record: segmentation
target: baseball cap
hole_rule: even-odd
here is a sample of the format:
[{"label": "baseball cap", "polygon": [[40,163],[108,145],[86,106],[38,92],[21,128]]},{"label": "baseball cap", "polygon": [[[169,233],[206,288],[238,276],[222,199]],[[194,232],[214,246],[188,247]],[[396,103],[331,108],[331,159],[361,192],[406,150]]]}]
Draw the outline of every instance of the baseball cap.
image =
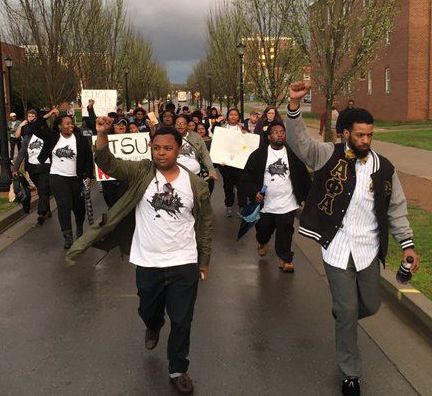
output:
[{"label": "baseball cap", "polygon": [[128,125],[128,121],[124,118],[118,118],[113,121],[114,126],[115,125],[118,125],[122,123],[126,126]]},{"label": "baseball cap", "polygon": [[16,113],[12,112],[11,112],[9,116],[11,117],[15,117],[18,115]]}]

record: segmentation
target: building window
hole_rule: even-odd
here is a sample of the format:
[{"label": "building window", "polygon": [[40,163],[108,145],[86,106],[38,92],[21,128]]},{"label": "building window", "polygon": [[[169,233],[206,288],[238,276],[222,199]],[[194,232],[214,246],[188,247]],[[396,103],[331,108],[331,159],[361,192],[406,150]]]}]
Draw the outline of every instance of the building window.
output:
[{"label": "building window", "polygon": [[386,94],[390,94],[391,90],[391,81],[390,72],[390,68],[387,67],[385,70],[385,90]]},{"label": "building window", "polygon": [[385,39],[385,43],[386,45],[390,45],[390,31],[388,30],[387,29]]},{"label": "building window", "polygon": [[368,95],[372,95],[372,74],[371,70],[368,70],[367,77],[368,91]]}]

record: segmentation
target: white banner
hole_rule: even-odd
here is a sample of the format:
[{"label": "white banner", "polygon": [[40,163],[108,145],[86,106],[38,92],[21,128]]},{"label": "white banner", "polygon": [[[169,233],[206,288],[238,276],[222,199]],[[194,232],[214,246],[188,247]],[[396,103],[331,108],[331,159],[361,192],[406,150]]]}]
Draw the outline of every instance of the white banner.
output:
[{"label": "white banner", "polygon": [[[126,160],[139,161],[143,159],[151,159],[150,138],[149,133],[129,133],[125,134],[114,134],[108,135],[110,152],[117,158],[120,158]],[[96,180],[103,181],[115,180],[115,179],[106,174],[95,164],[95,170]],[[97,138],[97,136],[92,136],[93,146]]]},{"label": "white banner", "polygon": [[216,127],[213,134],[210,153],[211,158],[214,163],[231,166],[243,170],[251,153],[256,150],[259,146],[260,139],[259,135],[248,133],[235,132],[235,131],[220,127]]},{"label": "white banner", "polygon": [[115,112],[117,108],[117,90],[82,90],[81,92],[82,114],[83,118],[88,116],[87,106],[90,99],[95,100],[94,109],[97,117],[107,116],[108,112]]}]

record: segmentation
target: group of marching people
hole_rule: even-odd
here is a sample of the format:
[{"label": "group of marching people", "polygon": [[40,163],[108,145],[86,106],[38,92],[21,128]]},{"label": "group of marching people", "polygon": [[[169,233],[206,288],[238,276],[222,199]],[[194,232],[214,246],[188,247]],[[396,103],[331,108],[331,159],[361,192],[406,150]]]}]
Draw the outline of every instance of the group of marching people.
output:
[{"label": "group of marching people", "polygon": [[[157,346],[166,311],[172,324],[168,344],[169,379],[180,394],[193,393],[193,383],[187,372],[191,324],[199,279],[208,279],[213,215],[209,196],[219,176],[209,154],[214,127],[220,126],[235,134],[251,133],[259,135],[260,146],[250,156],[243,170],[223,164],[216,165],[222,177],[227,217],[232,217],[236,191],[239,209],[254,203],[260,205],[260,217],[256,225],[257,253],[261,256],[268,254],[270,238],[275,232],[275,248],[281,272],[294,272],[292,245],[296,210],[304,204],[299,229],[300,233],[318,242],[322,246],[323,259],[333,299],[332,313],[335,319],[337,360],[343,375],[342,394],[360,395],[361,360],[357,345],[357,321],[375,313],[380,305],[379,288],[379,262],[385,261],[389,231],[404,249],[403,258],[413,257],[412,273],[419,269],[419,258],[414,250],[413,233],[407,219],[406,200],[392,163],[370,149],[374,120],[370,113],[362,109],[354,109],[345,117],[344,142],[339,144],[317,142],[310,137],[301,116],[299,104],[310,88],[299,82],[291,85],[287,117],[283,120],[275,107],[268,106],[260,117],[255,111],[243,122],[237,109],[229,109],[225,118],[214,108],[190,112],[188,107],[179,110],[170,102],[160,107],[158,123],[140,107],[126,114],[121,110],[96,119],[93,100],[88,103],[88,114],[80,131],[70,115],[60,115],[55,108],[40,118],[34,111],[28,111],[26,120],[20,124],[14,136],[22,139],[22,145],[13,166],[13,174],[18,172],[22,161],[39,192],[38,223],[42,224],[50,216],[49,197],[52,192],[56,200],[60,225],[64,236],[67,262],[72,263],[91,246],[108,251],[118,246],[136,268],[136,282],[139,299],[139,314],[146,326],[145,347],[150,351]],[[116,180],[101,183],[108,210],[83,236],[85,209],[82,187],[93,178],[94,164]],[[126,161],[115,158],[108,148],[109,134],[149,132],[152,160]],[[75,243],[72,230],[71,211],[76,217]],[[89,136],[98,135],[93,150]],[[88,136],[83,130],[93,131]],[[47,122],[54,119],[50,128]]]}]

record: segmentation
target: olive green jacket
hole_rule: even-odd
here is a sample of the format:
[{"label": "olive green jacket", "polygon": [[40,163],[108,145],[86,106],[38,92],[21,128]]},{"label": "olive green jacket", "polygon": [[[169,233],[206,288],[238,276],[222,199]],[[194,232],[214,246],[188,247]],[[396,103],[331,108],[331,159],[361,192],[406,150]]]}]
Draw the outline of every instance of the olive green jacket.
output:
[{"label": "olive green jacket", "polygon": [[[142,198],[145,192],[155,175],[156,170],[151,160],[131,161],[120,160],[114,157],[107,147],[100,150],[95,150],[95,162],[103,171],[118,180],[125,181],[130,185],[124,194],[107,213],[103,214],[101,219],[88,229],[83,236],[76,240],[66,255],[66,265],[72,265],[79,255],[92,246],[107,251],[119,245],[121,253],[129,255],[135,226],[135,208]],[[198,255],[198,265],[202,267],[208,266],[211,252],[211,237],[213,216],[210,201],[210,196],[207,183],[199,177],[188,171],[190,178],[194,201],[192,213],[195,220],[195,227]]]},{"label": "olive green jacket", "polygon": [[209,173],[215,174],[216,172],[208,150],[204,140],[202,138],[197,132],[193,132],[189,131],[187,137],[183,139],[189,143],[196,152],[198,157],[198,161],[202,167],[203,165]]}]

